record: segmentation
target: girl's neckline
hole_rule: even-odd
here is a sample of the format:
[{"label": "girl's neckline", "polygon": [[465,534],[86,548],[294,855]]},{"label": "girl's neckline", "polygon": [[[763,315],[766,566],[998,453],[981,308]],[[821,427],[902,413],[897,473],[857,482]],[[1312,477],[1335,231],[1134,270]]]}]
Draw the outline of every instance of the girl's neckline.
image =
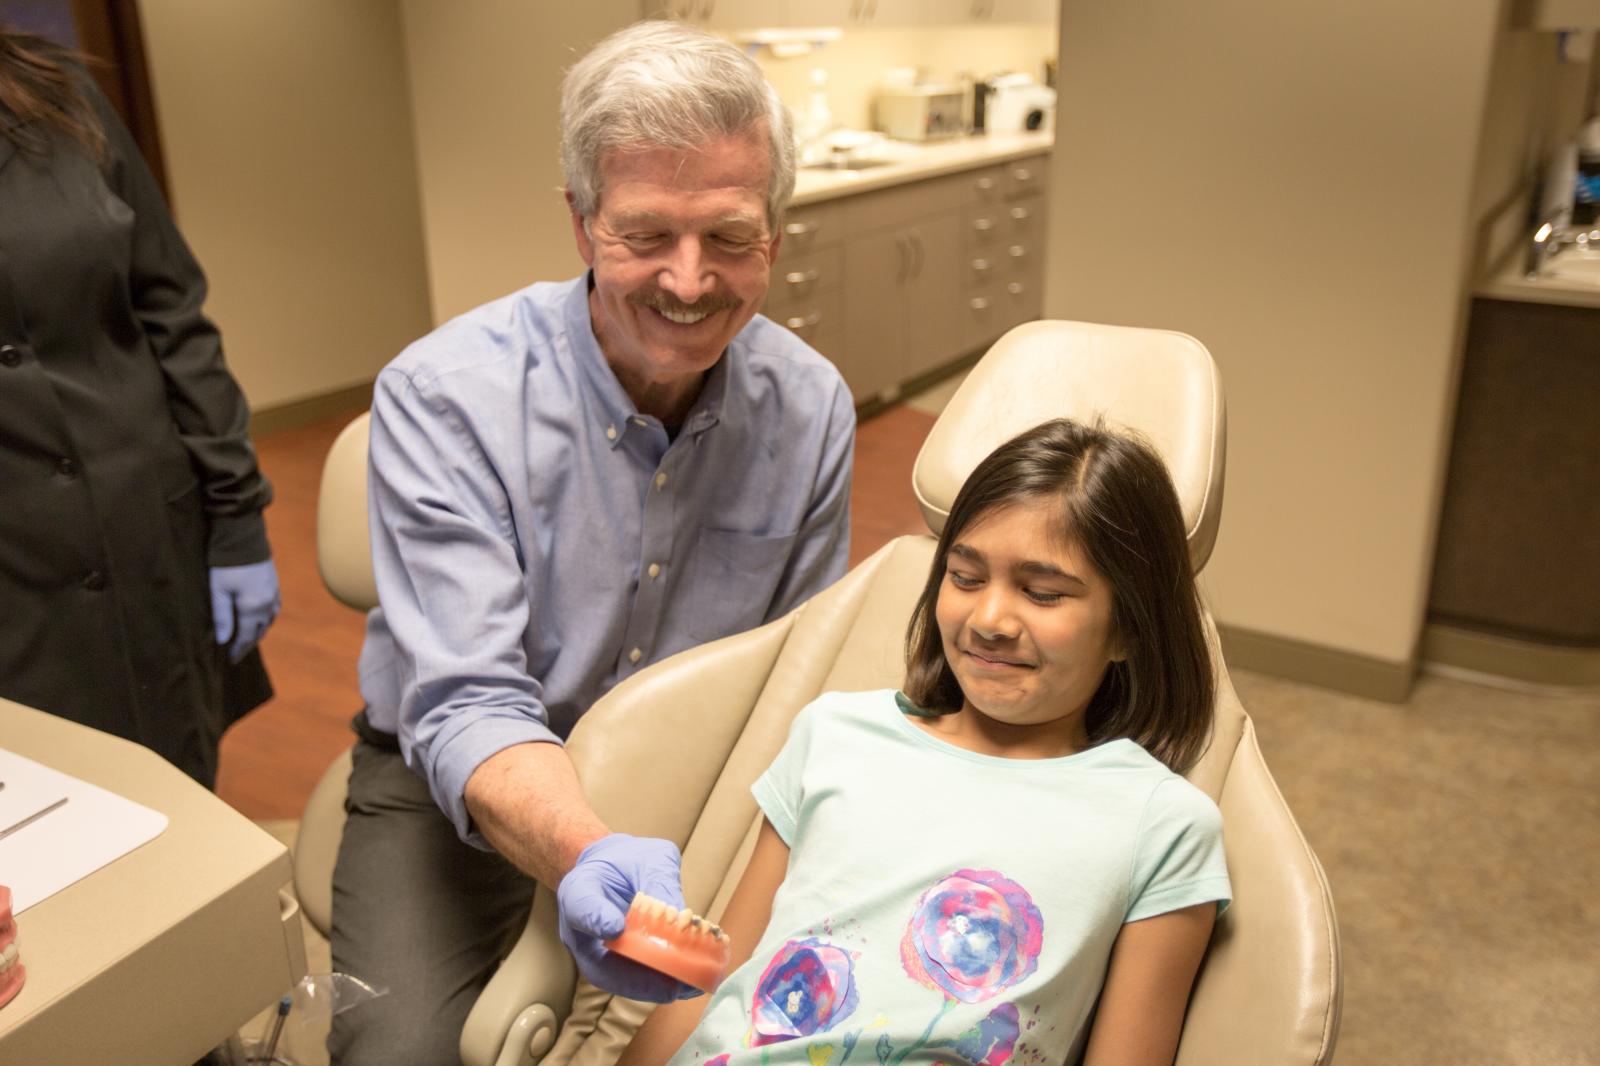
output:
[{"label": "girl's neckline", "polygon": [[893,694],[897,712],[894,717],[898,727],[916,740],[940,752],[978,763],[1015,768],[1033,766],[1056,768],[1071,764],[1099,759],[1120,746],[1135,743],[1127,738],[1117,738],[1094,745],[1072,754],[1042,758],[1028,758],[994,755],[978,752],[956,745],[912,722],[911,717],[928,719],[942,717],[955,712],[932,711],[915,704],[901,691],[895,690]]}]

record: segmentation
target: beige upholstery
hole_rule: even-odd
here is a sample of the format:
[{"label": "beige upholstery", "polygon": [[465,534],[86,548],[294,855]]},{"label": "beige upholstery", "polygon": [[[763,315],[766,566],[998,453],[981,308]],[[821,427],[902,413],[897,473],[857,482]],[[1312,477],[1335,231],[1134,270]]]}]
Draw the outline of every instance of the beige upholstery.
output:
[{"label": "beige upholstery", "polygon": [[[352,608],[365,612],[378,602],[372,570],[367,517],[367,468],[369,413],[363,413],[351,421],[337,436],[324,463],[317,510],[317,558],[324,584],[333,596]],[[330,766],[315,787],[304,809],[294,851],[294,887],[308,921],[325,937],[331,928],[332,874],[344,821],[344,803],[351,764],[351,752],[347,748]]]},{"label": "beige upholstery", "polygon": [[[931,561],[934,541],[923,535],[893,541],[801,609],[764,627],[674,656],[619,685],[582,718],[568,745],[591,802],[604,820],[619,831],[670,838],[683,846],[685,900],[696,910],[718,917],[747,859],[758,817],[748,786],[776,754],[797,711],[823,690],[899,686],[904,628]],[[1197,984],[1177,1061],[1186,1066],[1250,1063],[1313,1064],[1329,1062],[1338,1026],[1341,991],[1337,926],[1325,877],[1269,774],[1219,655],[1219,701],[1211,745],[1188,777],[1220,803],[1236,903],[1222,916]],[[1192,558],[1203,563],[1216,536],[1222,481],[1224,418],[1217,372],[1203,345],[1181,334],[1055,322],[1024,325],[1000,340],[974,371],[933,430],[916,464],[916,491],[931,523],[940,524],[964,476],[993,445],[1055,414],[1092,416],[1137,429],[1156,445],[1173,469],[1190,532]],[[574,970],[554,935],[552,895],[541,887],[525,934],[477,1002],[460,1043],[467,1066],[510,1066],[542,1058],[545,1066],[609,1066],[649,1008],[580,987],[574,999]]]}]

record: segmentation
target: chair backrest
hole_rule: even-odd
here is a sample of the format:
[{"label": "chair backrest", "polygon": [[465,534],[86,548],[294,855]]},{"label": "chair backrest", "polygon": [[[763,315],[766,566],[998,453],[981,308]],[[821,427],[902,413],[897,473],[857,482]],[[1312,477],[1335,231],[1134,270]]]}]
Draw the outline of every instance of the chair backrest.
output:
[{"label": "chair backrest", "polygon": [[367,470],[370,412],[365,412],[353,419],[337,436],[324,462],[317,509],[317,557],[322,579],[329,592],[346,605],[365,612],[379,603],[372,568],[368,525]]},{"label": "chair backrest", "polygon": [[[367,465],[370,413],[361,413],[341,430],[324,460],[317,510],[317,559],[324,585],[335,598],[354,609],[365,611],[378,604],[372,569],[367,515]],[[320,778],[304,808],[294,850],[294,886],[303,911],[313,927],[325,937],[331,929],[332,874],[344,822],[343,807],[352,754],[346,749]]]},{"label": "chair backrest", "polygon": [[[897,687],[902,683],[904,630],[933,556],[932,537],[899,537],[798,610],[764,627],[673,656],[619,685],[582,718],[567,744],[594,810],[615,830],[674,839],[683,849],[685,901],[697,911],[719,917],[748,858],[760,817],[748,788],[777,754],[796,712],[823,691]],[[1188,1066],[1241,1062],[1325,1063],[1331,1055],[1341,1005],[1337,929],[1325,878],[1260,758],[1252,728],[1233,691],[1213,636],[1219,700],[1209,747],[1188,776],[1221,805],[1235,904],[1221,918],[1192,1000],[1178,1061]],[[933,429],[916,463],[916,493],[936,529],[966,474],[997,443],[1052,416],[1095,417],[1138,431],[1154,444],[1173,471],[1197,564],[1204,562],[1216,535],[1222,481],[1224,417],[1217,371],[1203,345],[1180,334],[1066,323],[1034,323],[1007,334],[979,363]],[[571,964],[554,936],[551,894],[540,889],[525,933],[473,1009],[460,1044],[466,1066],[543,1060],[545,1066],[609,1066],[649,1008],[575,983]]]}]

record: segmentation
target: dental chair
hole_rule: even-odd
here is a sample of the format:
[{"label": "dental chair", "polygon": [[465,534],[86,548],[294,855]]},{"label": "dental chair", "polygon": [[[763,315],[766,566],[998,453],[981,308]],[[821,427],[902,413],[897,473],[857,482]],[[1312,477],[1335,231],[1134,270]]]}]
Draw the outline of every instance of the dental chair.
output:
[{"label": "dental chair", "polygon": [[[602,820],[618,831],[671,839],[682,847],[685,903],[716,921],[747,862],[761,818],[748,787],[779,751],[795,713],[822,691],[898,687],[902,679],[904,630],[932,559],[935,538],[927,535],[900,537],[857,566],[842,580],[781,620],[665,659],[618,686],[581,718],[567,745],[589,799]],[[1340,1019],[1341,975],[1337,925],[1326,878],[1264,764],[1252,726],[1231,685],[1212,630],[1219,699],[1209,746],[1187,777],[1220,805],[1234,902],[1219,919],[1192,995],[1177,1060],[1183,1066],[1232,1066],[1237,1063],[1320,1064],[1330,1062]],[[1176,481],[1196,570],[1206,562],[1216,537],[1222,495],[1225,425],[1220,380],[1207,350],[1191,337],[1168,332],[1067,322],[1035,322],[1010,331],[977,364],[932,430],[916,461],[912,487],[935,535],[966,475],[995,445],[1052,417],[1094,418],[1136,429],[1159,450]],[[651,1007],[602,993],[580,980],[557,936],[554,894],[540,886],[523,934],[481,995],[464,1028],[460,1046],[465,1066],[610,1066]],[[332,767],[307,809],[296,878],[307,914],[324,927],[347,765]],[[365,511],[351,508],[353,470],[365,475],[365,421],[352,425],[330,453],[322,503],[329,504],[328,477],[346,479],[334,506],[365,528]],[[319,555],[334,593],[357,607],[370,589],[370,564],[365,562],[366,585],[331,573],[319,512]]]}]

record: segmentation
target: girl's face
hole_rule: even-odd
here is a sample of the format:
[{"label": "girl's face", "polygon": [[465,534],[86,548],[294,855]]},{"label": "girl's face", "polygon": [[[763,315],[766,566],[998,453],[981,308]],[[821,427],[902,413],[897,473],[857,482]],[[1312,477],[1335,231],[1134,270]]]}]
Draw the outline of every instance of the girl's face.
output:
[{"label": "girl's face", "polygon": [[965,708],[951,728],[976,732],[990,749],[1016,748],[1038,757],[1071,753],[1087,747],[1082,714],[1111,662],[1125,657],[1112,625],[1112,588],[1079,548],[1053,532],[1050,505],[1025,503],[991,510],[972,523],[952,543],[936,605],[936,617],[946,657],[965,696]]}]

